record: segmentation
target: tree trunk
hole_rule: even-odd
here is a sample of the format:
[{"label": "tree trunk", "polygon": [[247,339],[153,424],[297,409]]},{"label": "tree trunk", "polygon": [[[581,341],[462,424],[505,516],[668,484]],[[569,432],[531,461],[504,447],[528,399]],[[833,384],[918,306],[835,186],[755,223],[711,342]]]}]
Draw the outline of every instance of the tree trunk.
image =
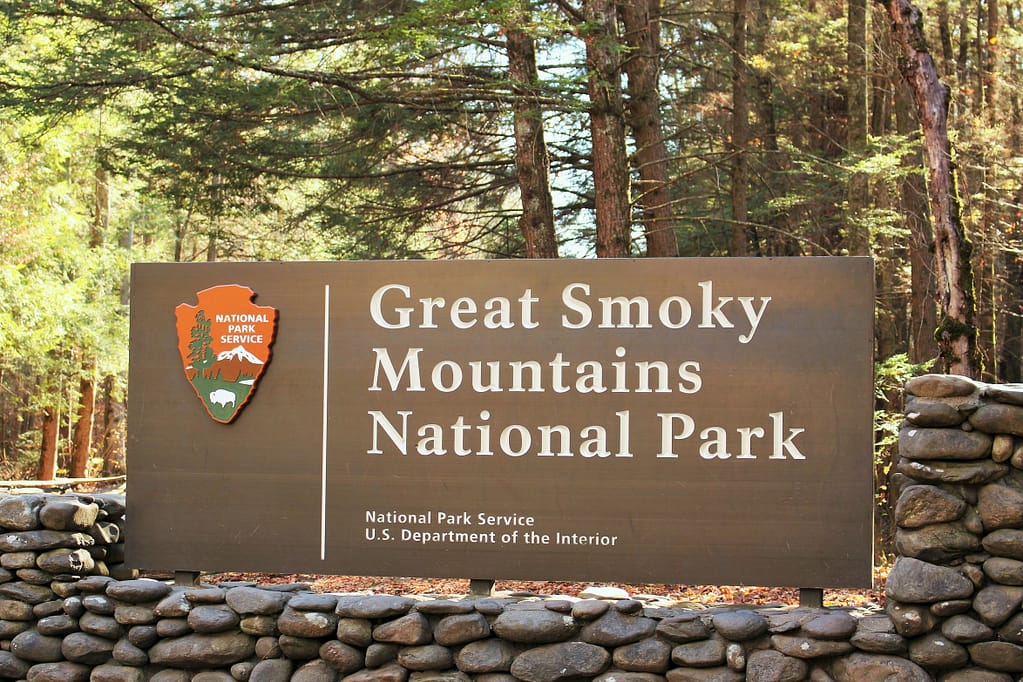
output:
[{"label": "tree trunk", "polygon": [[112,476],[124,473],[124,454],[123,441],[121,437],[124,418],[124,407],[117,398],[117,378],[111,374],[104,379],[103,386],[104,402],[102,456],[103,463],[101,476]]},{"label": "tree trunk", "polygon": [[626,109],[626,121],[632,132],[636,147],[634,167],[639,177],[636,188],[636,202],[641,209],[648,257],[676,257],[679,253],[675,235],[666,146],[662,134],[659,88],[661,39],[660,33],[660,0],[621,0],[618,5],[624,28],[625,42],[630,49],[630,54],[623,64],[627,77],[628,105]]},{"label": "tree trunk", "polygon": [[529,10],[528,2],[522,2],[515,9],[515,14],[506,29],[506,47],[509,63],[509,75],[514,90],[513,111],[513,122],[515,142],[515,165],[522,207],[518,225],[525,242],[527,258],[558,258],[558,245],[554,226],[553,205],[549,183],[549,157],[545,141],[542,111],[535,99],[539,84],[536,62],[534,40],[522,27]]},{"label": "tree trunk", "polygon": [[[867,40],[867,16],[868,0],[848,0],[847,45],[847,79],[846,96],[848,112],[847,147],[848,155],[854,163],[860,160],[867,150],[868,136],[868,69]],[[855,171],[850,176],[847,192],[847,209],[845,249],[849,255],[864,256],[870,254],[870,238],[863,214],[869,203],[869,191],[867,174]]]},{"label": "tree trunk", "polygon": [[621,44],[618,38],[617,19],[613,0],[584,0],[583,13],[586,24],[585,37],[591,133],[596,222],[596,252],[598,257],[626,257],[630,255],[630,234],[629,175],[626,148],[620,65]]},{"label": "tree trunk", "polygon": [[732,73],[732,106],[731,147],[732,156],[731,173],[731,190],[732,220],[730,250],[730,256],[747,256],[749,243],[748,230],[749,222],[747,200],[748,166],[747,148],[749,132],[749,103],[747,91],[747,69],[746,60],[747,42],[748,0],[733,0]]},{"label": "tree trunk", "polygon": [[[933,254],[934,242],[933,231],[928,210],[926,182],[922,170],[924,164],[921,152],[918,148],[904,155],[901,164],[909,170],[900,187],[900,210],[909,232],[908,248],[910,267],[909,360],[914,363],[932,362],[938,358],[939,351],[934,334],[938,322],[936,301],[937,297]],[[908,135],[919,131],[919,124],[913,112],[912,96],[905,82],[896,86],[896,126],[899,134]]]},{"label": "tree trunk", "polygon": [[95,382],[93,376],[94,369],[88,362],[83,370],[79,388],[79,407],[73,434],[71,457],[68,469],[69,476],[73,478],[81,478],[86,476],[89,457],[91,449],[95,402]]},{"label": "tree trunk", "polygon": [[980,374],[980,360],[978,356],[973,274],[970,262],[971,246],[964,233],[947,128],[949,89],[939,80],[933,60],[928,52],[922,30],[923,21],[919,10],[907,0],[876,0],[885,6],[893,23],[893,30],[902,55],[900,68],[912,91],[924,137],[924,149],[929,175],[929,198],[934,221],[935,243],[935,261],[939,304],[942,318],[935,333],[941,350],[943,369],[947,372],[977,378]]},{"label": "tree trunk", "polygon": [[40,462],[37,474],[37,480],[52,480],[56,477],[57,463],[57,444],[59,420],[59,413],[52,405],[43,409],[42,420],[42,434],[40,450]]}]

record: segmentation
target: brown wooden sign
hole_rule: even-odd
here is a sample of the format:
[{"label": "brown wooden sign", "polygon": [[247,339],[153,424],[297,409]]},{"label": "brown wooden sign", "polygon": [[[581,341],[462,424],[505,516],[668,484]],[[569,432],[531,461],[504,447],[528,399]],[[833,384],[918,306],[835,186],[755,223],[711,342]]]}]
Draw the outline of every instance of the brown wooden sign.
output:
[{"label": "brown wooden sign", "polygon": [[[872,261],[858,258],[148,264],[133,267],[129,423],[128,562],[142,568],[647,582],[847,587],[870,586],[872,547]],[[239,304],[236,311],[208,303],[226,297]]]}]

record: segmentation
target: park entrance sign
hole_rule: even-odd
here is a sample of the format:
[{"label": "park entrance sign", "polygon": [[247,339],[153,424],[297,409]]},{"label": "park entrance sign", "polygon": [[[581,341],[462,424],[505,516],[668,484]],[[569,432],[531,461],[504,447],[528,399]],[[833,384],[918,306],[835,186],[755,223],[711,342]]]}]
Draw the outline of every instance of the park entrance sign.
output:
[{"label": "park entrance sign", "polygon": [[144,264],[133,267],[130,353],[128,563],[141,568],[387,575],[823,587],[871,585],[873,262],[859,258]]}]

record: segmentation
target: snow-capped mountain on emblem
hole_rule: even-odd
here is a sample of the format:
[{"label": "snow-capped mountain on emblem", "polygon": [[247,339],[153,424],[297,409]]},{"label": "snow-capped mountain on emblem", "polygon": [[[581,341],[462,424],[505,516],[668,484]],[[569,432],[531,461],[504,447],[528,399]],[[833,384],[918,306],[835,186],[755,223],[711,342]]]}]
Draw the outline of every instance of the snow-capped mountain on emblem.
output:
[{"label": "snow-capped mountain on emblem", "polygon": [[249,287],[233,284],[216,286],[197,293],[198,305],[180,304],[175,310],[178,345],[185,376],[210,416],[218,422],[228,423],[235,419],[242,409],[250,400],[271,356],[271,348],[276,334],[277,310],[269,306],[257,306],[252,301],[256,293]]}]

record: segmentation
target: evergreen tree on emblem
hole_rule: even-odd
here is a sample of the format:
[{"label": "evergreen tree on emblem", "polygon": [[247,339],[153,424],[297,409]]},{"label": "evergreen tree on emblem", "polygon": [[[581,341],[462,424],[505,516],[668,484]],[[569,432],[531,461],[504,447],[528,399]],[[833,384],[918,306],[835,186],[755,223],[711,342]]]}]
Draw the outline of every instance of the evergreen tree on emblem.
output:
[{"label": "evergreen tree on emblem", "polygon": [[191,330],[191,336],[192,340],[189,344],[189,360],[199,376],[205,377],[205,370],[215,362],[215,355],[212,349],[211,323],[204,310],[200,309],[195,313],[195,323]]}]

